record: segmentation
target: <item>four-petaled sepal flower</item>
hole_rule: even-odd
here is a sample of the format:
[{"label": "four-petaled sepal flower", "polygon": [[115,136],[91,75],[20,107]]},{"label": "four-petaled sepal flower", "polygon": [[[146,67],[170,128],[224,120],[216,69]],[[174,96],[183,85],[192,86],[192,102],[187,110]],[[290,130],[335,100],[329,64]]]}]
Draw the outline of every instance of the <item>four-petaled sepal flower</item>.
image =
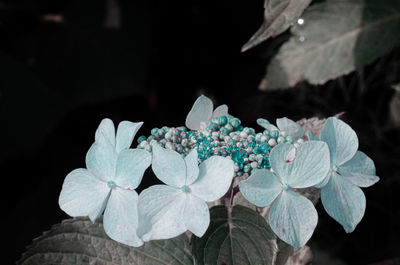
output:
[{"label": "four-petaled sepal flower", "polygon": [[157,178],[167,185],[156,185],[142,191],[139,197],[139,226],[138,233],[144,241],[159,239],[166,239],[174,237],[188,230],[200,238],[203,235],[209,226],[210,218],[208,206],[206,202],[214,201],[222,197],[228,190],[231,184],[234,174],[234,165],[232,160],[219,156],[214,156],[209,158],[199,165],[198,164],[197,152],[194,148],[184,159],[176,152],[168,149],[164,149],[155,143],[152,147],[153,149],[153,157],[152,168]]},{"label": "four-petaled sepal flower", "polygon": [[322,188],[321,193],[321,200],[325,209],[331,217],[341,224],[347,233],[352,232],[361,220],[364,214],[366,205],[366,201],[364,193],[359,187],[368,187],[380,180],[375,174],[375,167],[373,161],[366,155],[362,152],[358,151],[358,139],[356,134],[352,128],[342,121],[334,117],[327,118],[327,120],[321,132],[320,139],[328,144],[330,152],[330,171],[326,178],[320,183],[316,187]]},{"label": "four-petaled sepal flower", "polygon": [[104,118],[100,124],[95,135],[95,141],[88,151],[86,158],[86,169],[80,168],[69,173],[65,179],[59,199],[59,205],[69,216],[88,216],[94,222],[104,212],[104,218],[103,222],[105,231],[110,238],[122,243],[132,246],[139,246],[143,244],[142,240],[137,236],[136,232],[138,225],[138,214],[137,210],[138,194],[134,190],[140,183],[144,173],[151,163],[151,155],[147,151],[138,149],[129,149],[133,139],[136,133],[143,123],[134,123],[127,121],[123,121],[119,124],[116,135],[113,121]]},{"label": "four-petaled sepal flower", "polygon": [[273,172],[264,169],[258,170],[247,179],[239,183],[240,190],[245,198],[258,207],[264,207],[272,204],[269,214],[269,224],[277,236],[287,243],[298,249],[305,245],[311,236],[317,224],[318,217],[315,209],[311,201],[291,189],[304,188],[310,187],[320,182],[329,171],[329,154],[328,147],[325,143],[316,141],[311,141],[303,144],[296,148],[292,145],[287,143],[278,145],[272,149],[269,157],[271,166]]}]

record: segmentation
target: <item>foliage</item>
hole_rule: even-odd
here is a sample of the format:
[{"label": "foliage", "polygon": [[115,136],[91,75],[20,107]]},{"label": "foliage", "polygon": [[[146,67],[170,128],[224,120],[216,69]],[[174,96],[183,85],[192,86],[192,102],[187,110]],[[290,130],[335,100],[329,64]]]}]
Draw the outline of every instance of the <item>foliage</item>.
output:
[{"label": "foliage", "polygon": [[77,264],[75,265],[92,264],[116,265],[139,264],[145,264],[154,265],[159,264],[182,265],[189,265],[194,264],[190,249],[189,241],[186,235],[182,235],[173,239],[149,242],[138,248],[131,247],[117,242],[108,237],[103,228],[102,219],[93,224],[88,218],[76,218],[63,221],[61,224],[56,225],[42,236],[34,240],[34,242],[23,256],[16,264],[23,265],[39,264],[46,265],[57,264],[62,265]]},{"label": "foliage", "polygon": [[[376,1],[372,0],[341,0],[337,1],[325,1],[314,4],[305,11],[298,23],[294,23],[291,29],[292,37],[283,45],[267,67],[267,73],[260,85],[260,89],[275,89],[293,87],[298,83],[305,80],[312,84],[317,85],[323,84],[328,81],[361,68],[387,53],[400,44],[400,2],[395,0]],[[275,16],[269,14],[270,18]]]},{"label": "foliage", "polygon": [[266,264],[274,264],[278,251],[277,238],[262,217],[252,210],[242,206],[238,205],[233,207],[216,206],[211,209],[211,222],[207,231],[203,237],[199,238],[195,236],[192,237],[193,251],[194,256],[200,265],[217,264],[224,264],[228,265],[237,264]]},{"label": "foliage", "polygon": [[242,48],[242,52],[252,48],[257,45],[271,37],[274,37],[280,34],[286,30],[292,25],[294,24],[311,2],[311,0],[265,0],[264,5],[264,21],[261,27],[257,31],[250,39]]}]

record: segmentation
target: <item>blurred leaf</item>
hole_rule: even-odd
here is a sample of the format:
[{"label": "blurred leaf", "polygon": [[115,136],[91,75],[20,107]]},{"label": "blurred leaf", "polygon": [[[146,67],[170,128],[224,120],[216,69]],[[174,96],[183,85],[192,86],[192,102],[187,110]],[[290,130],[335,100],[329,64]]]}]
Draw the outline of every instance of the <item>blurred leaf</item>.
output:
[{"label": "blurred leaf", "polygon": [[199,264],[219,264],[224,264],[228,265],[235,264],[252,264],[262,265],[260,264],[270,265],[275,261],[278,250],[276,237],[263,218],[254,211],[243,206],[237,205],[232,208],[228,208],[224,206],[217,206],[212,208],[210,212],[211,220],[210,226],[203,237],[199,238],[195,236],[192,237],[193,253]]},{"label": "blurred leaf", "polygon": [[56,264],[61,265],[78,264],[108,264],[112,265],[133,264],[147,264],[151,265],[166,264],[173,264],[180,265],[193,264],[193,260],[190,249],[188,237],[184,234],[178,237],[167,240],[152,241],[147,243],[141,247],[135,248],[119,243],[111,239],[105,234],[101,222],[92,223],[88,218],[77,218],[66,220],[52,228],[52,230],[47,232],[42,236],[34,240],[34,242],[23,255],[23,257],[16,263],[21,265],[38,264],[45,265]]},{"label": "blurred leaf", "polygon": [[335,1],[328,1],[311,6],[304,14],[302,18],[305,22],[301,25],[295,25],[292,29],[293,37],[281,47],[279,52],[272,60],[267,69],[267,73],[260,85],[261,90],[292,87],[301,81],[306,80],[313,84],[323,84],[329,80],[351,72],[358,68],[370,63],[387,52],[400,43],[400,0],[384,0],[380,1],[370,0],[339,0]]},{"label": "blurred leaf", "polygon": [[271,37],[277,36],[283,32],[296,22],[298,18],[302,15],[303,11],[307,8],[311,1],[312,0],[265,0],[264,7],[264,21],[262,25],[259,29],[242,48],[242,52],[243,52],[259,44],[265,40]]},{"label": "blurred leaf", "polygon": [[393,122],[395,126],[400,126],[400,85],[398,85],[398,89],[397,90],[395,86],[396,91],[393,95],[389,105],[390,110],[390,114],[392,121]]}]

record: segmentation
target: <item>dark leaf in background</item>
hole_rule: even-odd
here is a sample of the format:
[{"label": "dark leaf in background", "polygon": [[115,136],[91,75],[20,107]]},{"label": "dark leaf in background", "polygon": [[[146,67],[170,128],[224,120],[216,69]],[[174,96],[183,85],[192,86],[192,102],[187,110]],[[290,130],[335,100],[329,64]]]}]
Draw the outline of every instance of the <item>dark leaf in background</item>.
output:
[{"label": "dark leaf in background", "polygon": [[215,206],[210,210],[211,224],[203,237],[199,238],[195,236],[192,237],[193,253],[198,263],[206,265],[210,264],[215,265],[225,264],[228,265],[238,264],[261,265],[269,265],[275,262],[278,249],[276,237],[263,218],[253,210],[239,205],[229,209],[224,206]]},{"label": "dark leaf in background", "polygon": [[252,48],[257,45],[271,37],[274,37],[280,34],[286,30],[294,24],[311,2],[311,0],[265,0],[264,5],[264,21],[262,25],[258,30],[242,48],[242,52]]},{"label": "dark leaf in background", "polygon": [[391,100],[390,105],[390,115],[393,122],[396,126],[400,126],[400,83],[396,85],[392,85],[395,90],[395,92]]},{"label": "dark leaf in background", "polygon": [[292,87],[304,80],[316,85],[323,84],[327,81],[349,73],[366,65],[388,52],[400,43],[400,0],[384,0],[380,1],[370,0],[342,0],[340,1],[327,1],[313,5],[302,15],[302,20],[293,27],[291,31],[293,35],[288,42],[283,45],[267,67],[267,73],[260,85],[261,90]]},{"label": "dark leaf in background", "polygon": [[77,264],[75,265],[92,264],[117,265],[139,264],[154,265],[166,264],[173,265],[189,265],[193,264],[193,256],[192,258],[188,237],[184,234],[178,237],[167,240],[158,240],[149,242],[140,247],[136,248],[121,244],[109,238],[104,232],[101,220],[93,224],[88,218],[67,219],[60,224],[56,225],[42,236],[34,240],[34,242],[23,255],[23,256],[16,264],[23,265],[37,264],[46,265],[54,265],[52,264],[64,265]]}]

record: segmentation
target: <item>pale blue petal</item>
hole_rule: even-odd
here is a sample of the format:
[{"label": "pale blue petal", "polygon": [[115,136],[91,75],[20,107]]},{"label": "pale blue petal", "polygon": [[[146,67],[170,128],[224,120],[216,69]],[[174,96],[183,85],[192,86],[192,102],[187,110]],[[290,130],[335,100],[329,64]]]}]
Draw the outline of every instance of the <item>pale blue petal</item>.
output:
[{"label": "pale blue petal", "polygon": [[183,215],[184,221],[186,228],[198,237],[202,237],[206,231],[208,227],[210,222],[210,218],[209,209],[207,203],[203,200],[197,197],[190,194],[186,194],[186,203]]},{"label": "pale blue petal", "polygon": [[278,128],[270,123],[268,120],[262,118],[258,118],[260,119],[257,119],[257,124],[266,129],[270,131],[278,130]]},{"label": "pale blue petal", "polygon": [[197,98],[186,118],[186,122],[185,123],[186,127],[192,130],[200,130],[201,128],[201,124],[207,124],[211,118],[212,117],[213,109],[213,104],[211,100],[203,95],[201,95],[201,96]]},{"label": "pale blue petal", "polygon": [[319,183],[315,185],[314,186],[314,187],[319,188],[321,188],[325,186],[329,181],[330,177],[333,172],[333,171],[331,168],[328,173],[324,179]]},{"label": "pale blue petal", "polygon": [[95,176],[105,181],[109,181],[115,177],[115,172],[117,159],[118,155],[115,151],[115,149],[110,143],[106,142],[94,142],[90,148],[86,156],[86,165],[87,169],[91,171]]},{"label": "pale blue petal", "polygon": [[284,118],[280,118],[276,120],[276,123],[278,127],[281,131],[284,131],[295,140],[300,138],[304,135],[304,131],[302,127],[297,123],[292,120],[289,119],[285,117]]},{"label": "pale blue petal", "polygon": [[328,173],[330,168],[329,155],[328,147],[326,143],[319,141],[308,141],[299,146],[296,150],[296,154],[294,160],[291,162],[286,162],[291,150],[291,144],[281,144],[272,149],[270,156],[270,160],[271,166],[284,183],[294,188],[304,188],[316,185],[322,181]]},{"label": "pale blue petal", "polygon": [[288,174],[286,176],[286,180],[289,185],[294,188],[304,188],[309,187],[321,182],[326,176],[329,173],[330,167],[329,149],[326,143],[319,141],[309,141],[302,144],[296,149],[296,156],[292,163],[287,163],[290,165]]},{"label": "pale blue petal", "polygon": [[224,104],[219,106],[214,110],[212,117],[228,116],[228,106]]},{"label": "pale blue petal", "polygon": [[112,191],[105,211],[103,223],[106,234],[111,238],[116,241],[130,246],[137,247],[141,246],[143,242],[137,234],[138,222],[138,210],[137,206],[138,202],[138,196],[135,190],[128,190],[117,187],[115,187]]},{"label": "pale blue petal", "polygon": [[113,146],[115,146],[115,128],[113,123],[113,121],[107,118],[102,120],[95,133],[95,141],[101,143],[105,141],[106,141]]},{"label": "pale blue petal", "polygon": [[152,167],[153,171],[157,177],[159,179],[167,185],[175,187],[180,188],[185,185],[186,175],[186,165],[184,160],[179,153],[172,150],[163,148],[156,143],[152,145],[153,154]]},{"label": "pale blue petal", "polygon": [[273,147],[270,153],[269,160],[270,165],[273,170],[281,181],[282,183],[286,183],[286,179],[285,174],[287,174],[288,169],[289,165],[289,162],[293,160],[293,153],[297,154],[296,153],[296,149],[293,144],[286,143],[284,144],[280,144]]},{"label": "pale blue petal", "polygon": [[76,169],[69,173],[66,177],[63,184],[59,199],[60,208],[69,215],[73,217],[82,216],[91,216],[94,223],[96,217],[98,217],[102,212],[104,204],[110,191],[110,189],[105,182],[97,179],[90,171],[80,168],[82,169]]},{"label": "pale blue petal", "polygon": [[124,121],[120,122],[117,129],[116,138],[116,151],[118,154],[121,150],[128,149],[131,145],[133,140],[137,132],[143,124],[143,122],[139,122],[135,123],[128,121]]},{"label": "pale blue petal", "polygon": [[146,169],[150,166],[152,157],[150,153],[144,150],[140,149],[127,149],[121,151],[118,156],[116,171],[115,181],[118,186],[128,189],[136,189],[139,185],[142,179],[144,173]]},{"label": "pale blue petal", "polygon": [[197,178],[199,174],[198,158],[198,154],[196,149],[192,149],[189,153],[185,158],[186,171],[187,177],[186,175],[185,185],[189,185],[193,183]]},{"label": "pale blue petal", "polygon": [[199,176],[195,182],[189,186],[193,194],[199,197],[208,202],[214,201],[222,197],[228,190],[231,184],[234,174],[234,165],[232,160],[224,157],[218,156],[212,156],[199,165]]},{"label": "pale blue petal", "polygon": [[332,165],[340,166],[352,158],[355,154],[358,148],[358,139],[356,134],[352,128],[344,122],[334,117],[329,117],[326,121],[320,135],[320,139],[328,144],[330,152],[330,157]]},{"label": "pale blue petal", "polygon": [[179,189],[167,186],[168,185],[155,185],[142,191],[139,197],[138,210],[139,208],[139,225],[138,234],[145,241],[161,239],[167,239],[175,237],[181,234],[187,230],[183,220],[183,213],[185,205],[186,194]]},{"label": "pale blue petal", "polygon": [[341,166],[340,166],[338,170],[339,174],[343,176],[347,180],[360,187],[368,187],[376,183],[380,179],[376,175],[375,166],[373,161],[366,155],[362,151],[357,151],[354,157],[350,160]]},{"label": "pale blue petal", "polygon": [[246,199],[253,204],[259,207],[263,207],[267,206],[273,202],[282,190],[282,184],[278,178],[271,172],[265,169],[257,170],[252,174],[250,175],[248,179],[239,182],[239,187],[241,192]]},{"label": "pale blue petal", "polygon": [[329,215],[342,225],[346,232],[349,233],[353,231],[364,215],[366,204],[365,196],[360,188],[344,179],[343,177],[333,173],[328,183],[321,191],[321,198],[323,206]]},{"label": "pale blue petal", "polygon": [[88,214],[89,219],[94,223],[98,218],[102,216],[107,205],[108,200],[111,194],[111,189],[109,189],[109,192],[105,200],[104,200],[102,205],[101,208],[98,208],[92,212]]},{"label": "pale blue petal", "polygon": [[318,136],[314,135],[311,131],[308,131],[307,134],[309,140],[319,141],[320,140]]},{"label": "pale blue petal", "polygon": [[311,201],[304,197],[290,190],[288,191],[283,191],[274,202],[270,210],[269,217],[269,222],[272,229],[278,237],[298,250],[299,249],[304,246],[311,237],[314,231],[318,221],[318,215]]}]

